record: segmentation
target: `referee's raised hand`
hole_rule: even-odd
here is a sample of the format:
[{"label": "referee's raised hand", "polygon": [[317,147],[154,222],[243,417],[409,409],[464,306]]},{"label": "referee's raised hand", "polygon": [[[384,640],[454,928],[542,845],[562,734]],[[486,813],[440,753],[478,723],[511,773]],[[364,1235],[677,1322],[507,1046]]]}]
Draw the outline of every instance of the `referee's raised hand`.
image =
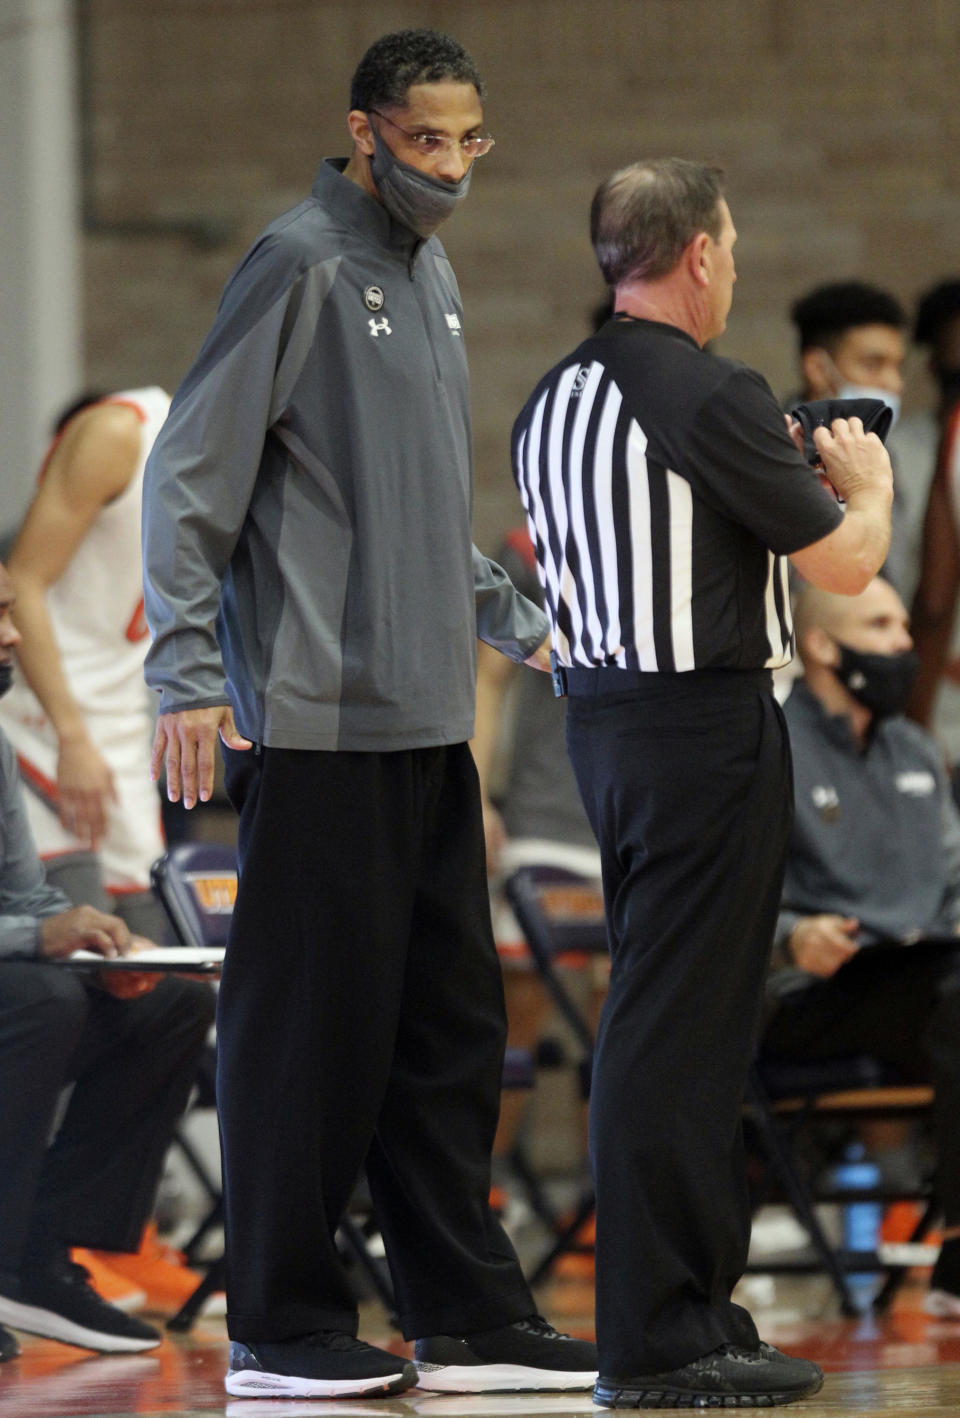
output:
[{"label": "referee's raised hand", "polygon": [[821,456],[827,477],[841,499],[849,503],[859,493],[867,492],[876,494],[892,502],[893,492],[893,477],[889,454],[879,437],[874,432],[866,433],[860,418],[834,419],[830,429],[819,427],[814,430],[814,441]]}]

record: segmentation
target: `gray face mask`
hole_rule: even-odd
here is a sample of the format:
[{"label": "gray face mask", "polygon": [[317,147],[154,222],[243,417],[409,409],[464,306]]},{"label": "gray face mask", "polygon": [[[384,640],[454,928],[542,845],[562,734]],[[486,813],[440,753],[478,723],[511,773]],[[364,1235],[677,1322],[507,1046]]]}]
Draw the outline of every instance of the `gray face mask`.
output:
[{"label": "gray face mask", "polygon": [[371,161],[371,174],[381,200],[392,217],[424,239],[432,235],[468,192],[472,171],[471,167],[457,183],[434,178],[399,160],[374,131],[375,153]]}]

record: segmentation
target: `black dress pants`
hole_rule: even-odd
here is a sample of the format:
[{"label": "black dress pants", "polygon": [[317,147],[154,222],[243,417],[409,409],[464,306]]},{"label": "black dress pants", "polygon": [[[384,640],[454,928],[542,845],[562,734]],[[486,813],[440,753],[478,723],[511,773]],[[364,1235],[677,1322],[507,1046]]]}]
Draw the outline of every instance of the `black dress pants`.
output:
[{"label": "black dress pants", "polygon": [[900,1069],[906,1081],[932,1081],[934,1088],[934,1119],[937,1153],[935,1189],[948,1227],[960,1225],[960,939],[955,949],[923,940],[913,946],[865,948],[828,979],[819,980],[783,999],[763,1033],[763,1050],[766,1057],[795,1061],[815,1060],[866,1052]]},{"label": "black dress pants", "polygon": [[[135,1251],[154,1202],[163,1160],[178,1118],[186,1106],[214,1009],[213,991],[205,984],[165,979],[151,993],[131,1000],[119,1000],[58,965],[40,961],[4,960],[0,970],[0,1271],[17,1273],[26,1257],[43,1255],[55,1246],[76,1246],[119,1251]],[[75,1083],[55,1139],[49,1144],[62,1089],[69,1082]]]},{"label": "black dress pants", "polygon": [[687,674],[636,676],[631,690],[569,698],[568,746],[584,802],[600,846],[612,963],[610,989],[599,1028],[591,1098],[591,1152],[597,1196],[597,1333],[602,1375],[613,1378],[671,1370],[728,1341],[756,1349],[759,1340],[750,1316],[729,1298],[746,1262],[750,1225],[740,1110],[779,899],[793,802],[787,732],[767,674],[700,671]]},{"label": "black dress pants", "polygon": [[218,1087],[226,1206],[228,1329],[233,1339],[277,1341],[331,1328],[356,1332],[356,1306],[333,1239],[364,1165],[384,1239],[405,1337],[490,1327],[525,1317],[535,1309],[511,1245],[489,1209],[490,1153],[498,1115],[505,1033],[502,981],[490,926],[478,784],[468,745],[382,753],[225,750],[227,789],[241,816],[239,887],[218,1002]]}]

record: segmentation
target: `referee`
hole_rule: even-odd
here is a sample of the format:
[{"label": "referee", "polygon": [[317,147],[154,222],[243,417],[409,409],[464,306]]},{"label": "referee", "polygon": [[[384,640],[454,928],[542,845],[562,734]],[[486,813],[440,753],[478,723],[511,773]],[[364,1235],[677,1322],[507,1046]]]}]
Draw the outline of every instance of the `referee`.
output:
[{"label": "referee", "polygon": [[558,686],[568,694],[568,749],[601,853],[612,965],[611,985],[598,1036],[592,1095],[591,1146],[597,1193],[597,1326],[601,1368],[594,1401],[609,1407],[767,1405],[817,1392],[823,1378],[816,1366],[761,1344],[751,1317],[730,1298],[746,1260],[750,1224],[739,1112],[779,899],[792,802],[788,740],[771,688],[771,670],[787,663],[794,651],[786,559],[814,586],[857,595],[879,570],[888,546],[892,477],[886,451],[854,418],[815,435],[827,475],[845,510],[803,460],[762,377],[703,348],[724,331],[734,283],[734,229],[718,169],[675,158],[638,163],[613,175],[594,195],[590,230],[600,269],[615,295],[613,318],[544,376],[516,421],[513,465],[531,529],[552,620]]}]

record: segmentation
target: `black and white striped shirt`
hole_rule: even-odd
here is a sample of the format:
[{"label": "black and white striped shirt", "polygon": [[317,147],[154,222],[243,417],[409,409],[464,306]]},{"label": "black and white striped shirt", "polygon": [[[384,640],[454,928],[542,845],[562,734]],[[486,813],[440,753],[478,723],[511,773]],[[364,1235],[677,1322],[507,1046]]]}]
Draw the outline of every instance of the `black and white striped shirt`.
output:
[{"label": "black and white striped shirt", "polygon": [[709,668],[776,668],[788,662],[794,650],[785,556],[828,535],[844,514],[795,449],[769,385],[749,368],[701,350],[687,334],[663,323],[621,319],[610,322],[543,377],[513,427],[513,467],[535,546],[559,661],[570,667],[616,666],[641,671],[678,672]]}]

